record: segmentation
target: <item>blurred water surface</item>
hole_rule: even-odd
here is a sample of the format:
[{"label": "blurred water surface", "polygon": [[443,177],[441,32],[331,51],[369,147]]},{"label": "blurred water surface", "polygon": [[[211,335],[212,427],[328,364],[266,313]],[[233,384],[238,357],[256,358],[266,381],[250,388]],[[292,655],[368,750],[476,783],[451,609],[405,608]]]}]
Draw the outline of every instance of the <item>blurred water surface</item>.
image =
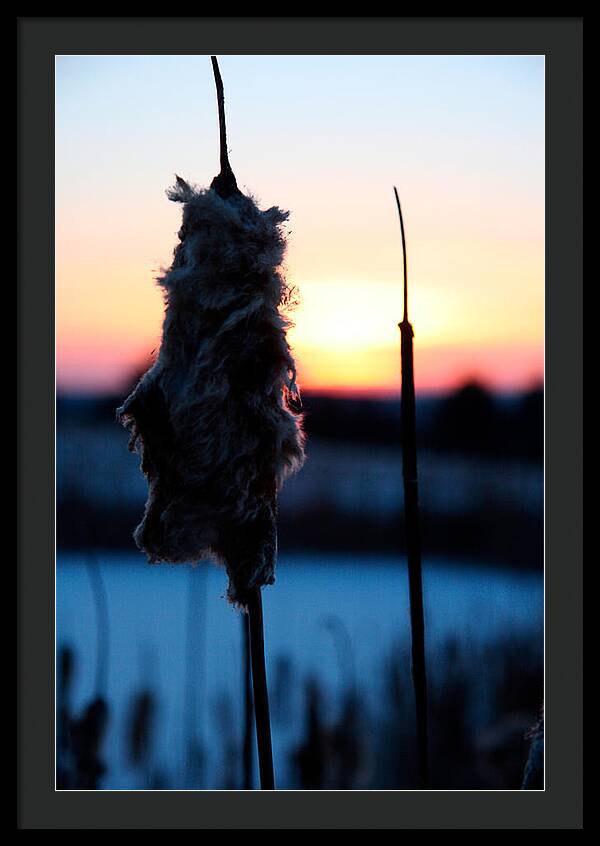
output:
[{"label": "blurred water surface", "polygon": [[[76,653],[71,705],[76,712],[97,693],[99,649],[106,665],[105,695],[112,709],[102,752],[108,767],[101,787],[118,789],[147,786],[125,753],[131,703],[140,690],[151,690],[156,702],[152,755],[155,768],[165,773],[169,787],[188,787],[190,742],[197,753],[201,787],[220,787],[226,779],[228,735],[233,749],[240,739],[242,720],[242,646],[240,613],[225,601],[226,575],[214,566],[149,566],[140,554],[60,552],[56,569],[57,644],[70,646]],[[280,787],[294,786],[290,762],[303,732],[306,682],[316,679],[324,695],[324,707],[334,713],[345,690],[357,690],[372,715],[383,715],[387,669],[405,655],[396,671],[409,683],[409,612],[407,574],[403,559],[390,555],[300,554],[281,556],[275,586],[264,590],[267,659],[272,705],[274,751]],[[449,560],[427,559],[424,572],[430,676],[452,674],[452,662],[467,657],[476,670],[480,692],[469,719],[485,727],[494,668],[484,658],[499,640],[523,638],[541,656],[543,632],[543,575],[537,572],[469,565]],[[105,593],[108,620],[98,614],[98,581]],[[452,642],[454,658],[448,656],[447,645]],[[98,639],[98,622],[105,630]]]}]

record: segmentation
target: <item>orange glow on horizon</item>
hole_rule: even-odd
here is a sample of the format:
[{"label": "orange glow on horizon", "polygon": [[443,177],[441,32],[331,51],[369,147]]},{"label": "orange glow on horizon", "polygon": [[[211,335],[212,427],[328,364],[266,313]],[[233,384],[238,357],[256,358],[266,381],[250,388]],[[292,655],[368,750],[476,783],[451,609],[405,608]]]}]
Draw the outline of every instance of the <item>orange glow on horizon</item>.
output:
[{"label": "orange glow on horizon", "polygon": [[[415,331],[415,374],[417,390],[445,391],[472,377],[499,391],[526,388],[543,380],[544,308],[544,164],[543,59],[516,57],[229,57],[223,62],[231,117],[232,161],[241,189],[259,192],[263,209],[277,203],[291,210],[285,274],[299,290],[299,305],[290,314],[289,340],[297,360],[299,385],[306,391],[369,394],[397,393],[399,386],[399,321],[402,317],[402,254],[392,183],[398,184],[408,236],[409,315]],[[72,392],[121,391],[150,361],[160,342],[164,301],[152,278],[170,263],[182,210],[163,195],[175,170],[193,180],[209,182],[217,163],[213,81],[204,57],[81,57],[58,57],[56,93],[56,368],[58,389]],[[336,98],[320,80],[341,84]]]},{"label": "orange glow on horizon", "polygon": [[[298,285],[298,305],[287,314],[292,324],[287,334],[298,364],[298,380],[302,390],[343,394],[390,394],[399,391],[399,321],[402,315],[401,286],[398,282],[312,282]],[[513,309],[511,302],[501,302],[493,312],[481,313],[479,296],[465,296],[465,290],[414,283],[409,295],[409,315],[415,329],[415,375],[417,390],[438,392],[453,389],[468,379],[475,379],[497,390],[518,390],[543,381],[543,348],[541,316],[534,308]],[[119,287],[119,299],[105,298],[102,285],[107,283],[106,268],[80,269],[75,262],[63,272],[63,290],[76,291],[77,275],[82,272],[93,283],[83,304],[80,296],[64,297],[57,315],[57,381],[59,390],[112,392],[128,386],[133,376],[151,365],[153,352],[159,348],[163,308],[162,293],[143,272],[131,269],[118,280],[108,279],[108,283]]]}]

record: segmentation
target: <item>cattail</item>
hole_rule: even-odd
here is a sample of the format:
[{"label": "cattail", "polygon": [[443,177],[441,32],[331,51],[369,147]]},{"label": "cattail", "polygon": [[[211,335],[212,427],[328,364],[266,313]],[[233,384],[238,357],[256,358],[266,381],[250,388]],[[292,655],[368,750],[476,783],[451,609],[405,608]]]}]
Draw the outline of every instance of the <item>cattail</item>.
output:
[{"label": "cattail", "polygon": [[144,516],[134,538],[152,562],[190,562],[213,556],[225,565],[229,576],[229,598],[246,606],[250,589],[274,582],[276,494],[286,476],[300,467],[303,460],[302,432],[293,406],[297,395],[294,361],[285,337],[286,322],[280,311],[289,292],[279,270],[286,244],[281,227],[288,214],[275,207],[264,211],[235,187],[226,190],[226,168],[207,190],[193,187],[177,176],[176,185],[167,192],[170,199],[183,204],[183,221],[171,268],[158,279],[167,297],[160,351],[155,365],[145,374],[117,413],[131,433],[130,448],[139,447],[150,490]]},{"label": "cattail", "polygon": [[[144,517],[133,536],[151,562],[195,562],[211,557],[225,566],[229,578],[228,599],[250,611],[250,629],[258,649],[262,649],[262,617],[260,587],[273,583],[277,548],[275,497],[285,478],[302,466],[304,455],[295,364],[286,339],[287,323],[282,311],[291,296],[280,270],[285,247],[283,225],[289,214],[276,207],[261,211],[253,198],[240,192],[228,160],[223,87],[216,59],[212,57],[219,111],[221,171],[206,190],[178,178],[166,195],[183,206],[183,220],[171,267],[157,280],[165,293],[166,308],[159,357],[118,411],[119,419],[130,429],[130,449],[139,448],[149,491]],[[264,681],[264,669],[253,665],[255,708],[266,699],[266,689],[257,696],[256,685]]]},{"label": "cattail", "polygon": [[420,788],[429,788],[427,683],[425,653],[425,636],[418,489],[413,341],[414,331],[408,317],[408,283],[406,241],[401,205],[397,190],[394,186],[394,191],[400,223],[403,254],[403,319],[399,326],[401,337],[401,415],[405,525],[409,584],[411,635],[411,666],[415,699],[418,767]]}]

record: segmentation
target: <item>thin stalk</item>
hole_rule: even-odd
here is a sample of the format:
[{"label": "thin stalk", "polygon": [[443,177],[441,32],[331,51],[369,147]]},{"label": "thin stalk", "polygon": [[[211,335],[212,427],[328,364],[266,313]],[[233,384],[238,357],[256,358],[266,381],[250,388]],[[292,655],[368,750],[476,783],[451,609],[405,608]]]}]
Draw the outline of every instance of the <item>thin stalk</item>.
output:
[{"label": "thin stalk", "polygon": [[411,667],[415,697],[419,786],[425,790],[429,784],[427,711],[427,684],[425,654],[425,631],[423,599],[421,549],[419,519],[415,396],[413,350],[413,328],[408,318],[408,291],[406,245],[403,217],[397,189],[393,187],[400,220],[403,252],[404,292],[404,310],[403,319],[399,326],[401,334],[401,415],[405,524],[409,585],[411,629]]},{"label": "thin stalk", "polygon": [[[250,591],[248,602],[248,617],[249,645],[256,731],[261,789],[274,789],[274,783],[269,708],[265,666],[262,604],[260,588],[255,588]],[[218,104],[220,151],[220,173],[212,180],[211,187],[224,201],[240,192],[228,159],[224,89],[217,58],[211,55]],[[251,747],[247,738],[250,732],[246,731],[244,750],[245,780],[251,782]],[[248,725],[249,680],[246,675],[246,729]]]},{"label": "thin stalk", "polygon": [[226,199],[238,191],[236,180],[229,162],[227,144],[226,124],[224,94],[224,88],[216,56],[211,56],[214,77],[217,95],[217,99],[219,123],[220,174],[212,181],[211,186],[221,198]]},{"label": "thin stalk", "polygon": [[240,617],[242,626],[243,651],[244,717],[243,756],[243,785],[245,790],[251,790],[253,786],[253,746],[252,742],[253,722],[253,707],[251,655],[249,622],[248,615],[242,613]]},{"label": "thin stalk", "polygon": [[202,746],[199,725],[201,725],[199,704],[202,699],[200,686],[203,679],[206,616],[206,571],[200,567],[190,567],[188,575],[187,600],[185,627],[185,663],[186,669],[184,683],[184,743],[185,765],[185,783],[188,788],[197,787],[203,781],[203,768],[201,764],[200,750]]},{"label": "thin stalk", "polygon": [[218,113],[219,119],[220,153],[220,161],[221,171],[224,172],[230,168],[228,159],[226,129],[224,98],[224,88],[216,56],[211,56],[211,61],[214,75],[217,94]]},{"label": "thin stalk", "polygon": [[261,790],[275,790],[273,765],[270,720],[265,661],[262,602],[261,592],[260,588],[252,588],[249,594],[248,603],[248,620],[250,636],[250,646],[256,732]]},{"label": "thin stalk", "polygon": [[93,549],[86,558],[87,567],[86,568],[92,593],[95,608],[97,653],[96,662],[96,676],[95,685],[97,697],[106,698],[108,681],[110,638],[110,628],[107,595],[100,567],[100,563]]}]

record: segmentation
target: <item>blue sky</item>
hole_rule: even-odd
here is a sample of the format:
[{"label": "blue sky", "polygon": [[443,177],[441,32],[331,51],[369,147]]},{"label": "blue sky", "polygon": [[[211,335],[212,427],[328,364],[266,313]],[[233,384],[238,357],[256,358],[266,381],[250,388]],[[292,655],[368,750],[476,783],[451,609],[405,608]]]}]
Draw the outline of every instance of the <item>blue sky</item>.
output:
[{"label": "blue sky", "polygon": [[[362,56],[223,56],[219,58],[225,86],[230,157],[239,185],[257,195],[265,206],[277,204],[292,211],[286,271],[302,294],[293,338],[307,386],[385,389],[395,377],[396,316],[400,317],[400,255],[392,185],[398,184],[406,217],[414,323],[422,341],[422,386],[436,388],[473,374],[506,388],[541,376],[543,333],[544,57]],[[71,56],[56,59],[57,301],[58,379],[68,387],[111,388],[157,343],[162,306],[152,273],[169,262],[180,211],[163,196],[175,173],[207,185],[218,170],[218,137],[214,85],[208,56],[93,57]]]}]

